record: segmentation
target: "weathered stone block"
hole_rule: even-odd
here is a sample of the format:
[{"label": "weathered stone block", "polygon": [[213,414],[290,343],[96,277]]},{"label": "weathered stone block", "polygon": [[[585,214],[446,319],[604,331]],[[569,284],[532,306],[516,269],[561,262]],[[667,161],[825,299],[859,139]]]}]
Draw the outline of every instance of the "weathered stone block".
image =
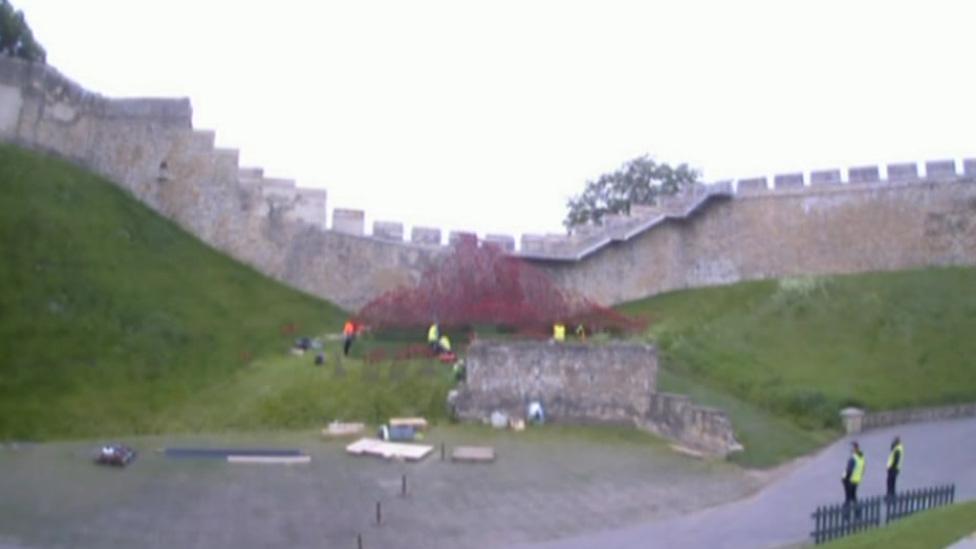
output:
[{"label": "weathered stone block", "polygon": [[860,433],[862,430],[862,424],[865,414],[864,410],[853,407],[848,407],[843,409],[840,413],[845,430],[848,435]]},{"label": "weathered stone block", "polygon": [[297,195],[297,189],[294,180],[284,179],[278,179],[272,178],[270,179],[263,179],[260,184],[261,192],[262,196],[279,201],[284,201],[291,202]]},{"label": "weathered stone block", "polygon": [[957,175],[955,164],[954,160],[943,160],[941,161],[929,161],[925,163],[926,171],[926,179],[954,179]]},{"label": "weathered stone block", "polygon": [[437,246],[441,245],[441,230],[436,228],[418,227],[413,227],[411,233],[411,242],[424,245],[433,245]]},{"label": "weathered stone block", "polygon": [[374,221],[373,226],[373,237],[384,240],[399,242],[403,241],[404,233],[404,228],[403,223],[386,221]]},{"label": "weathered stone block", "polygon": [[774,187],[776,190],[785,189],[795,189],[804,187],[804,178],[802,173],[793,173],[791,174],[786,174],[776,175],[774,178]]},{"label": "weathered stone block", "polygon": [[20,89],[12,86],[0,85],[0,136],[11,136],[15,135],[23,102]]},{"label": "weathered stone block", "polygon": [[811,172],[810,176],[811,186],[822,185],[838,185],[842,183],[842,177],[841,170],[837,169],[830,170],[820,170]]},{"label": "weathered stone block", "polygon": [[296,188],[297,195],[292,216],[298,220],[316,227],[323,230],[327,229],[327,191],[324,189],[312,188]]},{"label": "weathered stone block", "polygon": [[488,245],[494,245],[507,252],[513,252],[515,249],[515,238],[509,235],[493,234],[487,234],[483,242]]},{"label": "weathered stone block", "polygon": [[976,159],[965,159],[963,162],[964,170],[964,174],[968,177],[976,177]]},{"label": "weathered stone block", "polygon": [[763,177],[758,178],[753,178],[738,180],[737,185],[737,192],[763,192],[768,190],[767,178]]},{"label": "weathered stone block", "polygon": [[362,210],[340,209],[333,210],[333,217],[332,230],[338,232],[351,235],[362,236],[365,230],[365,215]]},{"label": "weathered stone block", "polygon": [[521,244],[520,251],[523,253],[529,253],[540,254],[545,252],[545,237],[541,235],[523,234],[521,238]]},{"label": "weathered stone block", "polygon": [[848,169],[848,181],[851,183],[872,183],[880,181],[880,172],[878,166],[864,166],[862,167],[853,167]]},{"label": "weathered stone block", "polygon": [[888,180],[894,182],[913,181],[918,179],[918,175],[917,164],[913,163],[900,163],[898,164],[891,164],[887,165],[887,170]]}]

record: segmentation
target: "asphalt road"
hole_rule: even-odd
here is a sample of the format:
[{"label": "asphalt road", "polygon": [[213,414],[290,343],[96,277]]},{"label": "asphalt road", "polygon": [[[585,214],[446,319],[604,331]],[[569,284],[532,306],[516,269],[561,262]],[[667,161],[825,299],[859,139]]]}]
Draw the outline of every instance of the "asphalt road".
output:
[{"label": "asphalt road", "polygon": [[883,494],[885,489],[885,465],[891,438],[900,434],[905,447],[905,465],[899,480],[898,490],[950,483],[957,484],[957,502],[976,498],[976,418],[942,422],[906,425],[872,431],[838,441],[814,456],[794,465],[784,476],[749,498],[677,517],[620,529],[607,530],[540,544],[515,546],[536,549],[578,549],[598,547],[609,549],[668,547],[728,549],[745,548],[782,547],[807,541],[812,527],[811,512],[819,505],[843,502],[843,490],[840,481],[852,440],[858,440],[866,457],[866,473],[858,496]]}]

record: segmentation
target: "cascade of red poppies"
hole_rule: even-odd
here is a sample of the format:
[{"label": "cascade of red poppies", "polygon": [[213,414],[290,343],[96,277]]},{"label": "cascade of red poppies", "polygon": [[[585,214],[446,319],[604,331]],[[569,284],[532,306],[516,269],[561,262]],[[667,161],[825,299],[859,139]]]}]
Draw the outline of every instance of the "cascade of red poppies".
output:
[{"label": "cascade of red poppies", "polygon": [[399,288],[385,293],[364,306],[357,315],[358,320],[375,328],[423,327],[435,321],[444,326],[491,325],[502,326],[526,333],[539,332],[545,333],[554,322],[564,322],[572,328],[581,323],[589,330],[635,331],[643,327],[643,323],[557,287],[544,271],[520,259],[505,254],[499,247],[472,239],[462,239],[442,261],[426,271],[416,286]]}]

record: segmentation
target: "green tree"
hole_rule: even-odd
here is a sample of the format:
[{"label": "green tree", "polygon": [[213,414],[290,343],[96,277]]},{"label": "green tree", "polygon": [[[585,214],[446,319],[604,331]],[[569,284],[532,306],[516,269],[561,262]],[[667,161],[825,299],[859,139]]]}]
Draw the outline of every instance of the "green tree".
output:
[{"label": "green tree", "polygon": [[657,163],[646,155],[628,161],[616,171],[604,174],[593,180],[587,181],[585,189],[582,193],[569,199],[568,204],[568,213],[564,223],[568,228],[588,223],[601,224],[604,216],[616,213],[629,213],[632,205],[652,205],[657,203],[658,196],[674,194],[699,181],[700,173],[684,164],[673,167],[666,163]]},{"label": "green tree", "polygon": [[25,59],[32,62],[46,63],[46,51],[35,39],[22,11],[15,10],[8,0],[0,0],[0,55],[7,55]]}]

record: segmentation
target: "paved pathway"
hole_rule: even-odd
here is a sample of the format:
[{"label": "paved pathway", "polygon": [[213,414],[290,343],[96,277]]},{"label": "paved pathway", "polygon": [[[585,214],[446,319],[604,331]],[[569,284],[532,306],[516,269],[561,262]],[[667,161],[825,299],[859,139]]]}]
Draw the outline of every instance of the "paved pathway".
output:
[{"label": "paved pathway", "polygon": [[[536,549],[577,549],[597,547],[611,549],[662,547],[754,548],[786,546],[807,540],[812,526],[811,512],[817,505],[842,501],[843,493],[840,480],[852,438],[848,437],[835,443],[818,454],[797,465],[783,477],[750,498],[674,518],[616,530],[609,530],[542,544],[518,546]],[[868,432],[857,437],[866,455],[867,469],[859,496],[884,493],[885,466],[890,440],[899,433],[905,445],[905,468],[898,486],[903,489],[955,482],[957,489],[957,502],[976,498],[976,418],[943,422],[902,426]]]}]

